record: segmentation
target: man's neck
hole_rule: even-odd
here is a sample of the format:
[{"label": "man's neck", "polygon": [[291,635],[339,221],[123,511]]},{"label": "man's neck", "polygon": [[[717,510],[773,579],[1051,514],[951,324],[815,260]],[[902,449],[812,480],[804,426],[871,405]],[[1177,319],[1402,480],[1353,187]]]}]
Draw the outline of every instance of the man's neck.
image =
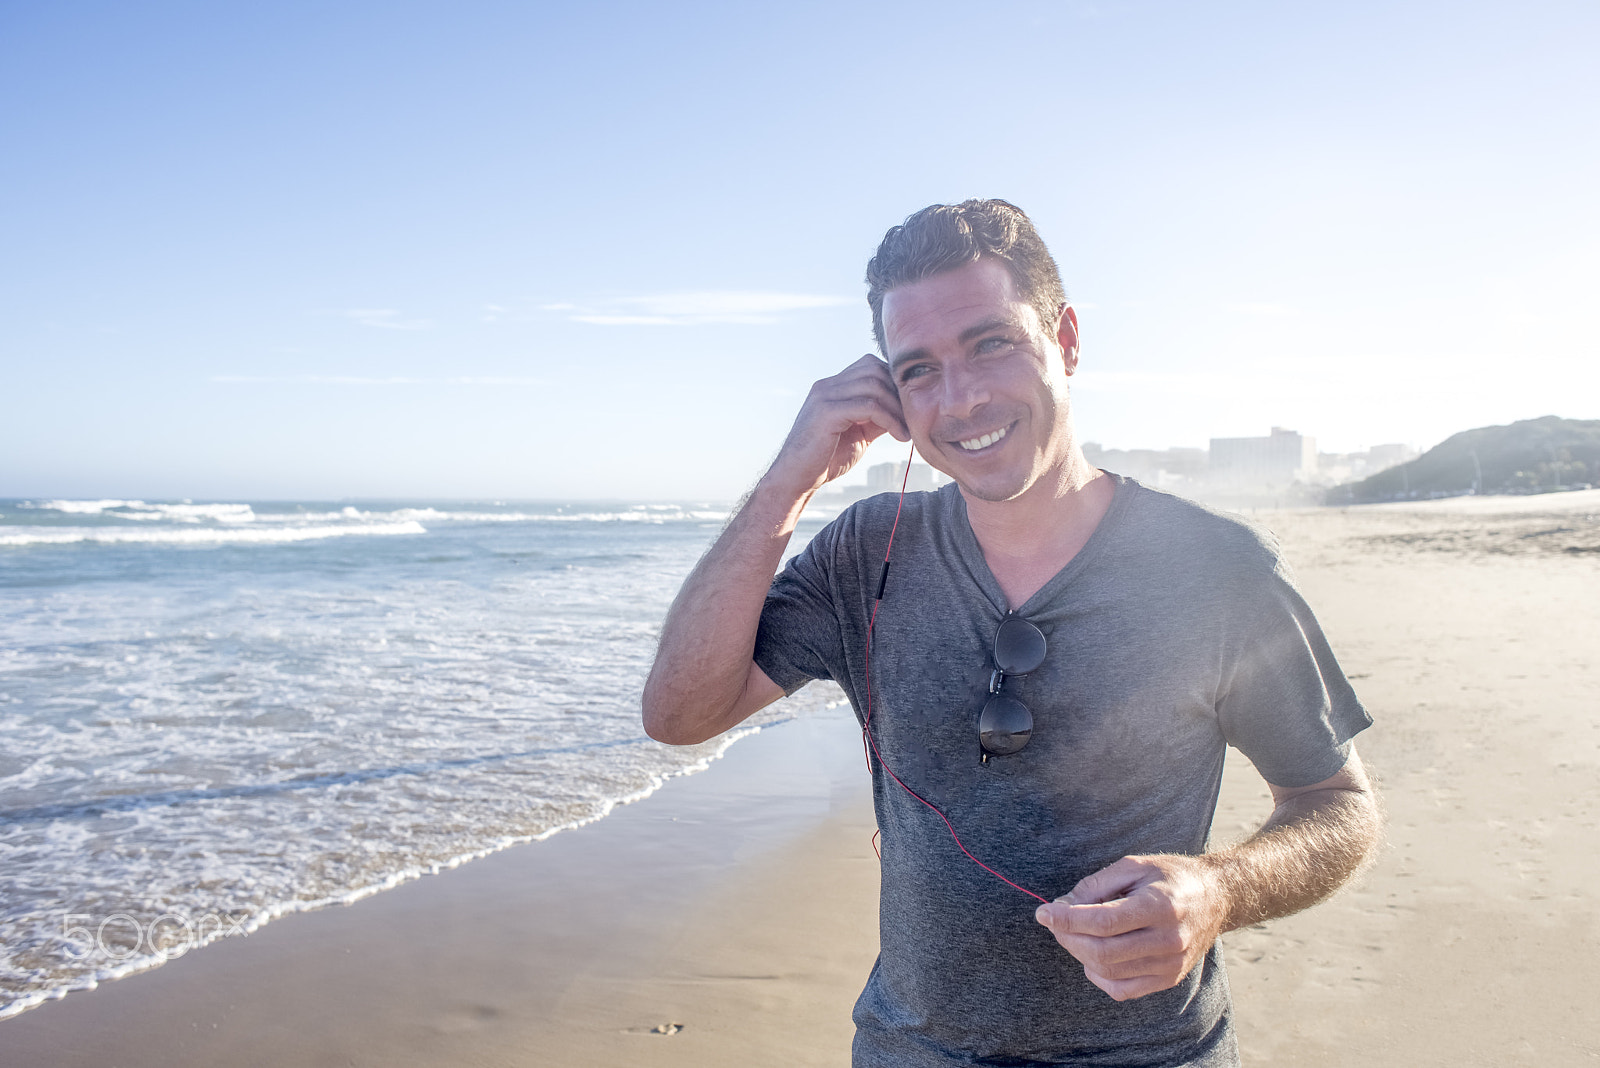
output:
[{"label": "man's neck", "polygon": [[1110,506],[1115,486],[1105,473],[1090,466],[1076,447],[1060,470],[1038,481],[1020,496],[1006,501],[985,501],[965,494],[969,522],[991,572],[1009,601],[1007,608],[1017,609],[1077,555],[1089,539]]}]

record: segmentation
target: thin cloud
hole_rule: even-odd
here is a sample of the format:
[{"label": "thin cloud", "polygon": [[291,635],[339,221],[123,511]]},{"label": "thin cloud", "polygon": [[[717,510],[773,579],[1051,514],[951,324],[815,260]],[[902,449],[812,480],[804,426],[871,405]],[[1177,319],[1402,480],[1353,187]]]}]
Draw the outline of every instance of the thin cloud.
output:
[{"label": "thin cloud", "polygon": [[662,325],[675,326],[715,324],[766,325],[780,323],[790,313],[855,304],[856,298],[823,295],[758,291],[699,291],[618,298],[586,306],[565,302],[542,305],[539,310],[566,314],[571,321],[608,326]]},{"label": "thin cloud", "polygon": [[1097,369],[1080,369],[1074,377],[1075,388],[1099,392],[1143,394],[1161,393],[1195,397],[1222,397],[1236,394],[1240,387],[1238,382],[1220,378],[1214,374],[1196,372],[1124,371]]},{"label": "thin cloud", "polygon": [[271,384],[361,386],[430,386],[453,385],[478,386],[541,386],[546,383],[540,378],[512,376],[463,376],[440,378],[341,376],[313,375],[279,376],[257,376],[226,375],[209,377],[208,381],[220,384]]},{"label": "thin cloud", "polygon": [[[752,322],[748,319],[737,319],[691,320],[685,317],[676,317],[641,315],[576,314],[570,317],[572,321],[594,325],[693,325],[697,322]],[[763,319],[754,321],[767,322],[771,320]]]},{"label": "thin cloud", "polygon": [[1349,354],[1342,360],[1338,374],[1332,374],[1326,361],[1310,358],[1259,359],[1229,368],[1227,372],[1199,371],[1125,370],[1082,368],[1073,377],[1074,388],[1097,393],[1147,397],[1173,396],[1192,401],[1199,400],[1274,404],[1290,397],[1365,401],[1380,393],[1393,396],[1447,395],[1458,385],[1468,393],[1498,368],[1496,358],[1490,354],[1455,357],[1458,374],[1452,383],[1442,384],[1435,369],[1400,353],[1365,352]]},{"label": "thin cloud", "polygon": [[398,311],[391,309],[345,309],[342,314],[363,326],[395,330],[421,330],[430,328],[433,324],[431,320],[423,319],[403,319]]},{"label": "thin cloud", "polygon": [[1243,302],[1226,305],[1226,310],[1239,314],[1267,318],[1291,317],[1300,314],[1299,309],[1283,304],[1268,302]]}]

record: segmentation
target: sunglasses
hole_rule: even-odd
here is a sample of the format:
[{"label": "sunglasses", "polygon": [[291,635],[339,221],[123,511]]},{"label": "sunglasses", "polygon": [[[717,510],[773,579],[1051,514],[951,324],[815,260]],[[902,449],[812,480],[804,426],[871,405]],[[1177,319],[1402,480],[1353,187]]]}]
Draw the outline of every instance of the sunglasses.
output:
[{"label": "sunglasses", "polygon": [[1030,740],[1033,727],[1033,716],[1022,702],[1002,692],[1007,677],[1028,675],[1042,664],[1046,654],[1046,639],[1038,626],[1009,612],[999,625],[994,641],[993,660],[995,666],[989,684],[989,697],[980,715],[978,727],[983,753],[980,760],[986,764],[990,755],[1010,755],[1022,749]]}]

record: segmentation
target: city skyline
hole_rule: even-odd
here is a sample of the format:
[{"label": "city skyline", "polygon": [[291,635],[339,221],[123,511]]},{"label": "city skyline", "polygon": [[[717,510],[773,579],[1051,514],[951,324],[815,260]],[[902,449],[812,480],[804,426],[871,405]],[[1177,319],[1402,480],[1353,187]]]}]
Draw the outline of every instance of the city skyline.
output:
[{"label": "city skyline", "polygon": [[[1403,443],[1387,443],[1348,452],[1328,452],[1317,449],[1314,437],[1274,426],[1266,436],[1209,440],[1208,447],[1108,448],[1096,442],[1082,442],[1082,449],[1089,464],[1142,480],[1159,488],[1217,490],[1254,482],[1279,488],[1299,483],[1309,487],[1325,488],[1359,480],[1417,458],[1422,451]],[[900,490],[907,459],[862,463],[821,492],[852,499],[872,493]],[[934,489],[950,480],[916,455],[903,482],[908,490]],[[1292,438],[1288,452],[1272,446]],[[1233,449],[1219,460],[1218,445]]]}]

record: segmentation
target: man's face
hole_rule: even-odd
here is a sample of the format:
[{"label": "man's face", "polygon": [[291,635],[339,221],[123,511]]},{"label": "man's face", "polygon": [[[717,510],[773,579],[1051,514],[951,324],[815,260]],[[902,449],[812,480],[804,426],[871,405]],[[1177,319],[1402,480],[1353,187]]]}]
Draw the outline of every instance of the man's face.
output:
[{"label": "man's face", "polygon": [[1000,260],[984,259],[887,292],[882,308],[888,360],[913,440],[925,460],[954,479],[969,496],[992,502],[1014,499],[1066,464],[1072,442],[1067,380],[1077,363],[1076,318],[1069,306],[1056,323],[1041,323],[1035,308],[1018,297],[1011,274]]}]

